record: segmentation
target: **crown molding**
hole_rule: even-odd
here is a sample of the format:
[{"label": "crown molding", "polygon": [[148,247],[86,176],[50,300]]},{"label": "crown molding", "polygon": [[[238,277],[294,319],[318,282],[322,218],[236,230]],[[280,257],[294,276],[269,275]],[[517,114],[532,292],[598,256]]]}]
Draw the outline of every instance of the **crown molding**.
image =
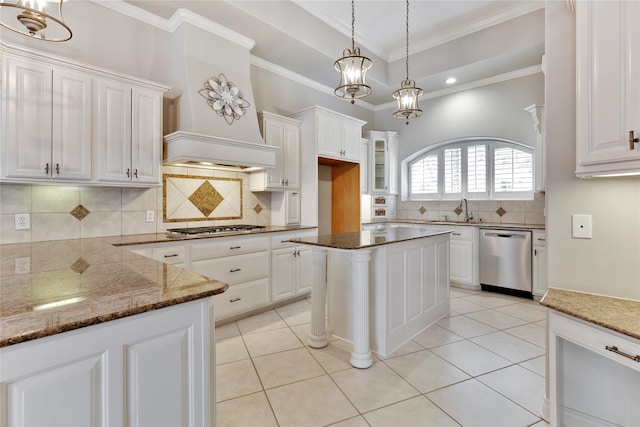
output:
[{"label": "crown molding", "polygon": [[[543,72],[541,64],[531,66],[487,78],[464,84],[436,91],[426,93],[419,99],[424,100],[432,99],[477,88],[511,80]],[[397,107],[397,102],[390,102],[376,106],[375,111],[383,111],[388,109]]]},{"label": "crown molding", "polygon": [[185,22],[218,36],[235,43],[250,50],[256,45],[254,40],[227,28],[219,24],[193,12],[183,8],[179,9],[168,19],[163,18],[137,7],[122,0],[90,0],[91,2],[147,24],[168,32],[173,33]]}]

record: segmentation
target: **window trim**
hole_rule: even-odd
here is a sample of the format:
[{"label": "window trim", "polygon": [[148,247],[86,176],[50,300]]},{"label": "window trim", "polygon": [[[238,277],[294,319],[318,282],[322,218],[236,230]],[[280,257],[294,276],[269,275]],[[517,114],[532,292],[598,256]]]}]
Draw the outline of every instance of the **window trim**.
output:
[{"label": "window trim", "polygon": [[[532,200],[535,192],[536,156],[534,147],[515,141],[502,138],[490,137],[463,137],[444,141],[425,147],[410,155],[401,162],[401,200],[406,201],[441,200],[456,200],[464,197],[470,200]],[[479,194],[466,192],[467,182],[467,174],[463,172],[463,193],[444,195],[439,189],[438,193],[432,193],[421,195],[414,195],[410,193],[410,181],[411,177],[410,166],[415,161],[431,152],[439,152],[438,181],[442,182],[444,168],[440,166],[441,157],[445,147],[450,146],[460,146],[465,148],[472,145],[479,145],[482,144],[487,145],[487,180],[486,185],[487,191]],[[505,147],[515,149],[529,153],[532,157],[532,175],[533,183],[531,192],[496,192],[494,188],[494,147]],[[462,170],[466,170],[467,164],[467,155],[464,154],[461,166]]]}]

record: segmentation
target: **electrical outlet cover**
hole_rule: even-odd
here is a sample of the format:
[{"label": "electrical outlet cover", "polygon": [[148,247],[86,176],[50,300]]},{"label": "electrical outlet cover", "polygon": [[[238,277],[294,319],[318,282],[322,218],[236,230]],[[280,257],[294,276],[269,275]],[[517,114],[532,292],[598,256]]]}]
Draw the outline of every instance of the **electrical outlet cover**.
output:
[{"label": "electrical outlet cover", "polygon": [[591,239],[592,237],[592,215],[587,215],[574,214],[572,217],[572,238]]},{"label": "electrical outlet cover", "polygon": [[26,230],[30,229],[30,215],[28,214],[15,214],[15,230]]}]

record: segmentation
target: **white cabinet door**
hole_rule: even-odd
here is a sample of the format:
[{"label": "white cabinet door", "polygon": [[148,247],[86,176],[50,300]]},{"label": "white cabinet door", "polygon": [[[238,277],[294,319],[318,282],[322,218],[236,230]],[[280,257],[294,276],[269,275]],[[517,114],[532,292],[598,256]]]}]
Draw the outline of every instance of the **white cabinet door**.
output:
[{"label": "white cabinet door", "polygon": [[450,280],[457,283],[472,285],[473,283],[473,242],[469,241],[452,240],[450,242]]},{"label": "white cabinet door", "polygon": [[307,246],[302,246],[297,248],[296,283],[296,293],[299,294],[309,292],[311,292],[312,282],[313,280],[311,272],[313,267],[312,249]]},{"label": "white cabinet door", "polygon": [[284,184],[284,129],[283,124],[268,117],[264,117],[262,127],[263,133],[266,144],[276,146],[282,149],[276,152],[276,167],[267,169],[266,172],[258,172],[261,173],[266,173],[266,178],[265,187],[273,189],[282,189]]},{"label": "white cabinet door", "polygon": [[51,136],[52,114],[52,71],[50,67],[8,56],[3,57],[3,108],[6,112],[2,117],[3,138],[2,159],[3,177],[18,178],[40,178],[48,179],[51,175]]},{"label": "white cabinet door", "polygon": [[318,109],[317,114],[317,152],[319,157],[341,158],[343,157],[342,138],[342,121],[341,117]]},{"label": "white cabinet door", "polygon": [[86,181],[91,180],[92,130],[93,109],[92,100],[92,77],[85,73],[53,68],[53,110],[52,143],[52,179]]},{"label": "white cabinet door", "polygon": [[387,144],[388,183],[388,194],[398,195],[398,137],[396,133],[391,134],[389,133]]},{"label": "white cabinet door", "polygon": [[105,79],[96,80],[96,116],[94,132],[95,152],[95,177],[98,181],[119,182],[131,182],[132,173],[131,164],[131,87],[122,83]]},{"label": "white cabinet door", "polygon": [[592,1],[576,3],[577,35],[577,72],[578,76],[577,105],[577,176],[586,176],[610,173],[640,173],[640,142],[630,147],[629,132],[634,131],[636,137],[640,137],[640,61],[640,38],[637,33],[637,24],[640,20],[640,3],[633,1]]},{"label": "white cabinet door", "polygon": [[286,220],[286,225],[293,225],[301,223],[301,203],[300,192],[296,191],[287,191],[285,195],[286,215],[285,222]]},{"label": "white cabinet door", "polygon": [[296,247],[281,249],[272,251],[272,275],[271,279],[272,297],[272,301],[276,301],[282,299],[291,297],[295,295],[296,269]]},{"label": "white cabinet door", "polygon": [[156,91],[133,87],[131,100],[132,104],[131,135],[131,181],[139,183],[160,184],[160,175],[163,142],[162,137],[162,95]]},{"label": "white cabinet door", "polygon": [[343,154],[342,156],[344,160],[354,162],[360,162],[360,145],[362,126],[359,122],[351,121],[343,117],[342,130],[342,150]]},{"label": "white cabinet door", "polygon": [[300,129],[299,125],[293,126],[285,123],[283,131],[284,132],[283,149],[283,165],[285,185],[286,189],[295,190],[300,189]]},{"label": "white cabinet door", "polygon": [[532,293],[537,296],[543,296],[547,289],[547,259],[546,236],[545,232],[540,230],[534,230],[532,237],[533,241],[532,278]]}]

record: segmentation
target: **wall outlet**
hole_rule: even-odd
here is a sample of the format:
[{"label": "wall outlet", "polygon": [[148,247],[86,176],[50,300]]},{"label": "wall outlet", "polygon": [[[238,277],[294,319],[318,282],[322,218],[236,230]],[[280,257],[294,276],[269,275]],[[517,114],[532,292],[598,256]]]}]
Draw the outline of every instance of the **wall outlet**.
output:
[{"label": "wall outlet", "polygon": [[146,211],[146,221],[147,223],[151,223],[155,221],[155,213],[153,210],[150,210]]},{"label": "wall outlet", "polygon": [[584,215],[572,214],[572,238],[591,239],[592,237],[592,215]]},{"label": "wall outlet", "polygon": [[30,257],[28,256],[25,256],[21,257],[16,257],[15,260],[15,274],[26,274],[30,273]]},{"label": "wall outlet", "polygon": [[28,214],[15,214],[15,230],[26,230],[30,229],[30,215]]}]

